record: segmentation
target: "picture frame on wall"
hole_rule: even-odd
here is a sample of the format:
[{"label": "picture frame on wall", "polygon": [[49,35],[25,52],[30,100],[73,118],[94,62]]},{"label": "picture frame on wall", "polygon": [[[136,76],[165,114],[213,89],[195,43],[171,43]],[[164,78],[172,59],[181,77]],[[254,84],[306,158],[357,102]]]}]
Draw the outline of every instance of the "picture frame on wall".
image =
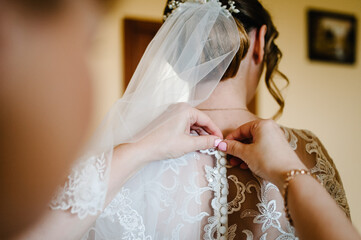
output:
[{"label": "picture frame on wall", "polygon": [[345,14],[313,9],[309,9],[307,13],[308,19],[308,57],[312,60],[349,64],[353,64],[356,60],[356,37],[357,21],[354,15],[350,14]]}]

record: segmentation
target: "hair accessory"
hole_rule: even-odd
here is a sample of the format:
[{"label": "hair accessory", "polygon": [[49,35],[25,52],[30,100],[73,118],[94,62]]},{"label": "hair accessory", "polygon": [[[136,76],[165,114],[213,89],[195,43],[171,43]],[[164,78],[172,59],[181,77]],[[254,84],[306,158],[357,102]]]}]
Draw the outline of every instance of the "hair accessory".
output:
[{"label": "hair accessory", "polygon": [[[191,2],[204,4],[204,3],[212,1],[210,0],[170,0],[168,4],[168,8],[173,11],[163,16],[163,20],[165,21],[172,13],[175,10],[183,3],[187,2]],[[227,4],[222,6],[222,3],[218,0],[213,0],[213,1],[216,2],[218,2],[220,6],[229,12],[230,14],[235,13],[239,13],[240,11],[236,8],[235,3],[234,1],[228,1],[228,6]]]},{"label": "hair accessory", "polygon": [[308,170],[302,169],[295,169],[288,172],[287,171],[285,182],[283,188],[284,207],[285,213],[286,218],[293,227],[293,221],[289,212],[288,205],[288,188],[290,181],[296,177],[298,175],[307,175],[311,176],[315,179],[322,185],[322,182],[318,179],[316,175],[312,173]]},{"label": "hair accessory", "polygon": [[233,1],[228,1],[229,8],[228,6],[228,9],[226,5],[222,6],[222,7],[226,9],[232,14],[232,13],[236,13],[236,14],[240,12],[237,8],[236,9],[235,2]]}]

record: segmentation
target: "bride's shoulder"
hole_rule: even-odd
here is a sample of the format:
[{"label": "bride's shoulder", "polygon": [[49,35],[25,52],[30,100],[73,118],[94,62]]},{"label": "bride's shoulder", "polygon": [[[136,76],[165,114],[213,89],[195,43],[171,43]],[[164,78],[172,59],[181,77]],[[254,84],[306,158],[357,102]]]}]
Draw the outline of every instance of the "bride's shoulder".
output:
[{"label": "bride's shoulder", "polygon": [[327,165],[329,168],[336,169],[336,167],[333,160],[330,156],[326,148],[315,134],[309,130],[303,129],[298,129],[286,127],[280,125],[280,127],[284,132],[285,136],[289,143],[292,148],[308,168],[312,168],[313,170],[318,167],[322,165],[323,166]]},{"label": "bride's shoulder", "polygon": [[286,127],[280,125],[280,127],[283,131],[289,143],[292,148],[296,153],[304,164],[320,179],[329,193],[336,201],[348,217],[350,217],[350,213],[349,208],[346,197],[341,178],[336,166],[333,160],[328,153],[326,149],[317,136],[312,132],[308,130],[304,129],[298,129]]},{"label": "bride's shoulder", "polygon": [[307,143],[312,143],[317,144],[324,148],[321,142],[317,136],[311,131],[306,129],[299,129],[287,127],[285,126],[279,125],[280,127],[283,131],[292,148],[295,150],[297,149],[298,143],[304,143],[301,145],[303,145]]},{"label": "bride's shoulder", "polygon": [[323,162],[329,162],[333,167],[334,165],[333,161],[324,145],[316,135],[312,131],[305,129],[299,129],[286,127],[280,125],[280,127],[283,131],[291,147],[300,157],[303,161],[310,162],[318,162],[322,159]]}]

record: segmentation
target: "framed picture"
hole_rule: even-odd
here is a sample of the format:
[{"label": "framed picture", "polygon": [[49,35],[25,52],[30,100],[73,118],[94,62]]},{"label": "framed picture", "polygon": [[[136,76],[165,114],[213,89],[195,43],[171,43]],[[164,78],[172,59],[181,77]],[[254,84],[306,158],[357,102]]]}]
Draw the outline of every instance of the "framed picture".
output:
[{"label": "framed picture", "polygon": [[352,64],[355,62],[356,54],[356,18],[352,15],[343,14],[310,9],[308,12],[308,55],[311,60],[327,61],[339,63]]}]

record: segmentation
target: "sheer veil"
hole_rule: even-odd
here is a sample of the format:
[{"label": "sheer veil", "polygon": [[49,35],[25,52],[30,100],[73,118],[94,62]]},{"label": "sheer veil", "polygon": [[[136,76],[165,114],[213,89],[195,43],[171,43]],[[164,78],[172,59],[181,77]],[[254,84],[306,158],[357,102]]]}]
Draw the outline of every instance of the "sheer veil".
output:
[{"label": "sheer veil", "polygon": [[[173,105],[182,102],[195,106],[207,99],[219,82],[239,48],[239,33],[235,22],[229,11],[221,7],[218,1],[211,0],[204,3],[189,1],[181,4],[167,19],[148,47],[139,64],[123,97],[115,103],[87,146],[86,150],[73,167],[64,186],[60,187],[51,204],[52,209],[68,210],[82,218],[102,212],[92,228],[93,233],[85,235],[84,239],[196,239],[201,234],[201,220],[210,214],[201,210],[200,194],[209,188],[208,186],[200,187],[194,179],[198,174],[197,153],[190,153],[178,159],[169,159],[148,164],[131,178],[108,206],[104,206],[113,148],[119,144],[137,141],[168,120],[177,111]],[[162,117],[165,112],[169,113],[166,118]]]}]

